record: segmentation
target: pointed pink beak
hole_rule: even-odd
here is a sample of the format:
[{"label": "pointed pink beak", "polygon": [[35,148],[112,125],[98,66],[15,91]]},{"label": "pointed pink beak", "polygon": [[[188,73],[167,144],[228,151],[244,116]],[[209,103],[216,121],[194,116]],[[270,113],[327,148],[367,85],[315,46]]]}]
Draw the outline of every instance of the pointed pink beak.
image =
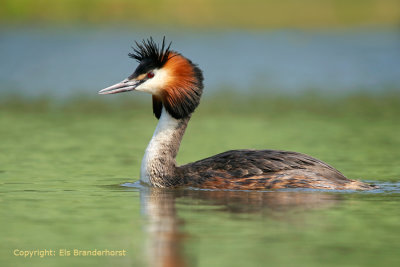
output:
[{"label": "pointed pink beak", "polygon": [[125,79],[125,80],[106,88],[99,91],[98,94],[104,94],[102,95],[109,94],[114,94],[124,92],[133,91],[136,87],[142,83],[142,81],[140,80],[131,80]]}]

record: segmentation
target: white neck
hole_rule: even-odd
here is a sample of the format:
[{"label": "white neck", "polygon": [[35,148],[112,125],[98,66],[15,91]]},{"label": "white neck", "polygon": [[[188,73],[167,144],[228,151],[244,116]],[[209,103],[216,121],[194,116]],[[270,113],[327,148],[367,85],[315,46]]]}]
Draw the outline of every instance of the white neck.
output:
[{"label": "white neck", "polygon": [[166,184],[171,184],[175,174],[176,166],[176,162],[175,158],[178,152],[181,140],[187,125],[189,118],[185,119],[175,119],[163,108],[159,121],[152,138],[147,147],[141,164],[140,180],[145,183],[158,187],[166,187]]}]

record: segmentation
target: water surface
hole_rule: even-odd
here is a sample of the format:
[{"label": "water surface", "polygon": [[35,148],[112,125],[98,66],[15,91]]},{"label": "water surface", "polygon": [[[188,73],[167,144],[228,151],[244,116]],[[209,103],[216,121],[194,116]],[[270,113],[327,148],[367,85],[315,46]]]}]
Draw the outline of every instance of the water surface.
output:
[{"label": "water surface", "polygon": [[53,96],[62,97],[84,92],[95,94],[98,90],[123,79],[130,75],[138,64],[127,57],[135,40],[141,40],[152,35],[158,42],[165,34],[168,40],[173,41],[172,47],[197,63],[204,72],[206,93],[224,90],[235,90],[244,94],[280,92],[288,93],[301,92],[312,89],[331,94],[346,94],[360,91],[379,92],[391,89],[400,90],[400,36],[397,28],[358,28],[346,30],[309,31],[277,30],[248,32],[244,31],[177,31],[170,30],[162,31],[151,29],[121,27],[120,29],[94,28],[83,29],[69,28],[26,28],[0,29],[0,91],[10,91],[27,96],[48,94]]},{"label": "water surface", "polygon": [[[299,103],[271,105],[267,110],[261,105],[248,104],[237,111],[224,112],[204,104],[192,118],[178,158],[179,163],[189,162],[230,149],[241,148],[266,148],[291,150],[306,153],[326,161],[339,169],[348,177],[366,180],[379,185],[380,189],[368,192],[331,192],[303,190],[255,192],[193,190],[155,190],[137,185],[141,158],[156,123],[149,108],[116,111],[87,104],[85,111],[71,107],[67,110],[50,109],[28,110],[3,107],[0,111],[0,225],[2,231],[0,249],[1,266],[156,266],[161,262],[179,266],[394,266],[400,265],[400,209],[400,164],[399,109],[385,101],[373,113],[370,106],[356,102],[341,103],[339,109],[330,109],[330,102],[319,102],[326,110],[319,110],[309,101],[306,109],[299,108]],[[64,256],[26,258],[13,256],[14,249],[26,250],[47,249],[56,250],[127,250],[127,255],[122,257]]]},{"label": "water surface", "polygon": [[[394,29],[361,29],[328,32],[283,30],[259,32],[161,32],[132,29],[25,29],[0,29],[0,223],[1,231],[0,266],[157,266],[161,263],[179,266],[398,266],[400,262],[400,184],[400,101],[397,93],[385,97],[386,88],[399,91],[400,85],[400,45],[398,32]],[[97,91],[128,76],[137,64],[126,57],[133,41],[153,35],[158,40],[165,34],[173,43],[173,47],[199,64],[206,77],[205,95],[224,90],[224,97],[204,99],[189,125],[177,161],[183,164],[231,149],[277,149],[302,152],[320,159],[336,167],[348,177],[376,183],[381,188],[368,192],[331,192],[307,190],[289,190],[257,192],[194,190],[155,190],[137,184],[142,155],[156,125],[150,107],[139,101],[122,101],[117,97],[113,107],[98,100]],[[337,96],[360,91],[371,93],[375,98],[364,94],[333,99],[264,97],[267,92],[301,93],[311,88]],[[127,256],[59,256],[59,250],[127,250]],[[16,249],[30,251],[48,249],[56,250],[57,256],[25,258],[12,255]],[[25,101],[7,97],[6,92],[27,96],[52,95],[47,101]],[[257,95],[256,100],[233,99],[226,89],[235,89],[237,94]],[[56,98],[75,97],[77,101],[60,106],[52,105]],[[94,98],[81,100],[76,96],[86,92]],[[125,94],[122,99],[134,98],[135,94]]]}]

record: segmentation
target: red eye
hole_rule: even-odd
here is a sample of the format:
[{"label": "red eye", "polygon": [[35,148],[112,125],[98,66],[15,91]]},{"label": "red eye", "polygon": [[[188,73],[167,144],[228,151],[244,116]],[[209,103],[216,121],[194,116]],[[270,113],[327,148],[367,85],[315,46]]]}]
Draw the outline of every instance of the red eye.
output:
[{"label": "red eye", "polygon": [[154,77],[154,73],[153,72],[149,72],[148,74],[147,72],[147,77],[149,78],[153,78]]}]

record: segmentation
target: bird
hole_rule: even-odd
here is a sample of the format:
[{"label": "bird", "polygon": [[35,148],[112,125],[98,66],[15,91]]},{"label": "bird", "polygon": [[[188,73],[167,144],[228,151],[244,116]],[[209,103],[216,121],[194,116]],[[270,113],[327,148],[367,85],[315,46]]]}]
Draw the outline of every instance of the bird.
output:
[{"label": "bird", "polygon": [[349,179],[333,167],[319,160],[305,154],[295,152],[276,150],[257,150],[249,149],[231,150],[191,163],[179,166],[176,159],[181,142],[189,121],[193,113],[198,106],[203,92],[203,74],[199,66],[178,52],[171,49],[171,41],[168,46],[164,36],[161,43],[156,43],[152,37],[144,39],[140,42],[135,41],[133,52],[127,55],[138,62],[138,66],[130,76],[122,81],[99,91],[101,95],[135,91],[145,92],[152,95],[152,105],[154,116],[158,119],[158,123],[151,139],[145,151],[140,168],[140,182],[149,186],[159,188],[190,188],[214,190],[266,190],[298,188],[329,190],[372,190],[375,186],[356,180]]}]

